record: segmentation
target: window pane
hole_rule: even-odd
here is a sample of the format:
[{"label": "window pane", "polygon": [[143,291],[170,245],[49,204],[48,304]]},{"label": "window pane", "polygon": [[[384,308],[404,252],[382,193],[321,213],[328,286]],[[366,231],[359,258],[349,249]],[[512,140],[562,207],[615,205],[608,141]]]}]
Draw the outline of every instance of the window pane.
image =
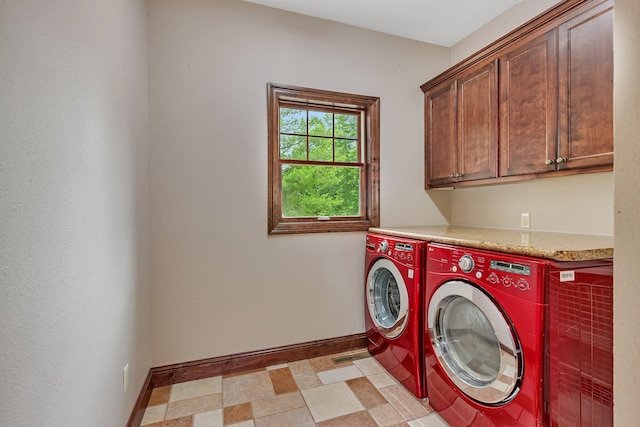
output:
[{"label": "window pane", "polygon": [[332,139],[327,138],[309,137],[309,160],[316,161],[333,161],[333,148]]},{"label": "window pane", "polygon": [[289,108],[280,108],[280,133],[285,133],[306,134],[307,127],[306,116],[306,110],[293,109]]},{"label": "window pane", "polygon": [[349,138],[356,139],[358,136],[358,116],[354,115],[340,114],[335,114],[335,137],[344,138]]},{"label": "window pane", "polygon": [[358,158],[357,141],[353,140],[335,140],[335,162],[357,162]]},{"label": "window pane", "polygon": [[306,141],[306,137],[300,136],[280,135],[280,159],[303,160],[307,160],[306,156],[307,152]]},{"label": "window pane", "polygon": [[284,164],[282,168],[282,217],[355,216],[360,216],[360,167],[290,165]]},{"label": "window pane", "polygon": [[331,113],[322,112],[309,110],[309,135],[324,136],[333,137],[333,114]]}]

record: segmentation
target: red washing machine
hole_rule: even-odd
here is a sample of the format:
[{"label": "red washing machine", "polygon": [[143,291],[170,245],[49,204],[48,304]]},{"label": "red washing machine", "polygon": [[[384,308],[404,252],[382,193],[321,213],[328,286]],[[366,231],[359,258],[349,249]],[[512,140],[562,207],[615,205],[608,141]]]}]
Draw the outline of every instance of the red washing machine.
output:
[{"label": "red washing machine", "polygon": [[389,373],[418,398],[425,398],[423,355],[424,341],[423,286],[424,254],[427,242],[403,238],[368,233],[366,237],[365,272],[365,321],[368,350]]},{"label": "red washing machine", "polygon": [[427,392],[430,405],[453,427],[471,426],[530,427],[545,425],[543,388],[544,372],[545,287],[547,264],[544,260],[439,244],[429,244],[427,248],[425,302],[426,300],[425,361]]}]

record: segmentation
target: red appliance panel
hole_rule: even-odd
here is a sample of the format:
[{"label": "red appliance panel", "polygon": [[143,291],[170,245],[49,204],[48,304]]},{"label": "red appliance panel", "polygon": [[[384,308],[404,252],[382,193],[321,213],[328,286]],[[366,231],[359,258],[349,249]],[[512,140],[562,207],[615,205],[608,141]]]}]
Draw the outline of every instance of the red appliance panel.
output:
[{"label": "red appliance panel", "polygon": [[[423,319],[424,257],[426,242],[398,237],[368,233],[366,239],[365,268],[365,278],[376,261],[382,258],[392,261],[399,271],[406,286],[409,303],[408,321],[404,331],[396,338],[390,339],[380,333],[370,316],[365,296],[365,324],[369,351],[387,371],[391,375],[418,398],[426,398],[426,389],[424,381],[423,349],[424,323]],[[384,247],[381,251],[381,245],[385,241]]]},{"label": "red appliance panel", "polygon": [[613,263],[601,261],[599,265],[568,263],[553,263],[550,270],[548,287],[549,297],[549,417],[551,426],[582,426],[605,427],[613,425]]}]

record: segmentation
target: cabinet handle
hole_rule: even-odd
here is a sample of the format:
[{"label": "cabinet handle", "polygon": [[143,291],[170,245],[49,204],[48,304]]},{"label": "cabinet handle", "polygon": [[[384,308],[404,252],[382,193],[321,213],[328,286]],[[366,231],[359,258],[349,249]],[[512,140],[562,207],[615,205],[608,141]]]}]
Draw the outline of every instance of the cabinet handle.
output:
[{"label": "cabinet handle", "polygon": [[458,178],[462,177],[463,175],[459,173],[457,173],[456,176]]},{"label": "cabinet handle", "polygon": [[546,165],[550,165],[554,164],[554,160],[552,159],[547,159],[545,162]]},{"label": "cabinet handle", "polygon": [[457,176],[455,174],[451,174],[450,177],[450,178],[454,178]]},{"label": "cabinet handle", "polygon": [[556,159],[556,162],[559,164],[564,163],[568,160],[566,158],[560,157]]}]

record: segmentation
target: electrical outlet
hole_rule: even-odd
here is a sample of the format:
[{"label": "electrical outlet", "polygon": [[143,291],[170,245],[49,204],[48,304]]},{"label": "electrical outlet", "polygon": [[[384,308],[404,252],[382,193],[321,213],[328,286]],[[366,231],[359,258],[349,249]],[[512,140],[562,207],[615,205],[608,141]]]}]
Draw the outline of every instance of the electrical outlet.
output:
[{"label": "electrical outlet", "polygon": [[520,222],[521,228],[530,229],[531,227],[531,222],[530,214],[528,213],[521,213],[521,224]]},{"label": "electrical outlet", "polygon": [[125,393],[127,392],[128,384],[129,367],[127,363],[123,369],[123,393]]}]

